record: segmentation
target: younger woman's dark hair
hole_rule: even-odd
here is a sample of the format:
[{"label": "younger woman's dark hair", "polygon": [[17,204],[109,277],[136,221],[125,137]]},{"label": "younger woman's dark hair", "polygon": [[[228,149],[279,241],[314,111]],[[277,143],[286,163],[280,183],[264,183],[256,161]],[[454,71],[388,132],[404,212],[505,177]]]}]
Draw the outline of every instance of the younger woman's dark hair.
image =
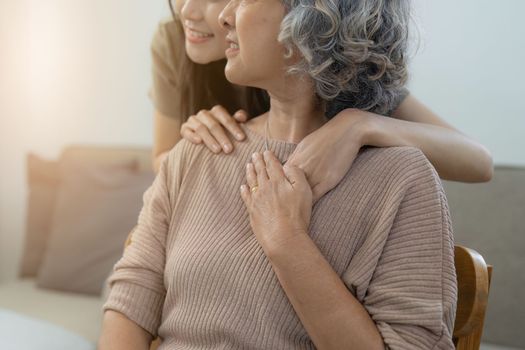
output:
[{"label": "younger woman's dark hair", "polygon": [[176,41],[179,45],[175,53],[177,66],[176,71],[179,75],[177,78],[180,85],[179,112],[184,122],[192,115],[203,109],[210,109],[216,105],[220,105],[226,108],[230,113],[234,113],[239,109],[243,109],[248,112],[249,118],[255,117],[261,115],[269,110],[269,99],[267,93],[261,89],[249,87],[235,87],[226,79],[224,71],[226,63],[226,59],[222,59],[208,64],[198,64],[194,62],[187,56],[184,44],[185,39],[182,24],[178,15],[175,11],[171,0],[168,0],[169,5],[172,16],[177,26]]}]

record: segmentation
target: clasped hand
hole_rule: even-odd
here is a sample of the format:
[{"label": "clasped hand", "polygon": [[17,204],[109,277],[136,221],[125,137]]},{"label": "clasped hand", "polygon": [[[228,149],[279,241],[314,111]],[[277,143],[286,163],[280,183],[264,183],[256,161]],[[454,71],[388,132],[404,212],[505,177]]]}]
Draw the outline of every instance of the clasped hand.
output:
[{"label": "clasped hand", "polygon": [[285,247],[298,237],[307,234],[312,210],[312,191],[304,173],[300,168],[293,166],[283,166],[275,155],[270,151],[265,151],[263,155],[257,152],[252,155],[252,161],[246,164],[246,183],[240,187],[241,196],[248,211],[252,229],[259,243],[267,255],[272,254]]}]

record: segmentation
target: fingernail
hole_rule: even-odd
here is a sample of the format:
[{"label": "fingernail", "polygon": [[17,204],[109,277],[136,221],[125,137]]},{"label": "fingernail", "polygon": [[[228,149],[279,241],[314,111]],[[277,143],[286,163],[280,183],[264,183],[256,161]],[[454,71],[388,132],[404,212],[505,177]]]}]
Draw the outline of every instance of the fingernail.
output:
[{"label": "fingernail", "polygon": [[227,152],[229,152],[231,148],[230,149],[230,145],[226,144],[222,145],[224,146],[224,150]]},{"label": "fingernail", "polygon": [[252,154],[252,159],[254,160],[258,159],[257,158],[258,153],[256,152]]},{"label": "fingernail", "polygon": [[243,136],[243,134],[239,133],[237,133],[236,136],[238,140],[242,140]]},{"label": "fingernail", "polygon": [[215,152],[219,152],[220,151],[220,147],[217,145],[213,145],[213,149]]}]

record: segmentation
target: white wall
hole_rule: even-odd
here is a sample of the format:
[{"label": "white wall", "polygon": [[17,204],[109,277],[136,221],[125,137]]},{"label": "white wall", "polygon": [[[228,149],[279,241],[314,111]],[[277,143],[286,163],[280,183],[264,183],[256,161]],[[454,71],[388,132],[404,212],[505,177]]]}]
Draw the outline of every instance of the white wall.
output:
[{"label": "white wall", "polygon": [[525,0],[502,0],[498,1],[482,0],[442,0],[438,1],[424,0],[413,0],[422,30],[422,45],[413,62],[411,71],[413,78],[410,85],[413,93],[455,126],[473,138],[481,142],[491,150],[496,164],[525,164],[525,110],[523,106],[525,99],[525,24],[524,20]]},{"label": "white wall", "polygon": [[[158,20],[169,13],[164,1],[115,0],[111,1],[47,0],[0,0],[0,281],[14,278],[21,251],[27,189],[25,183],[25,155],[30,151],[52,158],[66,145],[72,143],[152,145],[152,106],[146,95],[150,82],[149,43]],[[413,0],[417,7],[423,43],[412,65],[411,92],[465,133],[485,144],[492,151],[497,164],[525,164],[524,150],[525,116],[523,109],[525,74],[522,65],[525,61],[525,28],[522,17],[525,12],[525,2],[521,0],[490,1],[486,0]]]},{"label": "white wall", "polygon": [[159,19],[169,14],[167,1],[115,0],[110,1],[100,0],[81,1],[77,0],[0,0],[0,214],[0,281],[14,277],[21,252],[26,198],[25,159],[27,152],[35,152],[45,157],[55,158],[64,146],[73,143],[147,145],[152,144],[152,107],[147,95],[150,82],[150,59],[149,44]]}]

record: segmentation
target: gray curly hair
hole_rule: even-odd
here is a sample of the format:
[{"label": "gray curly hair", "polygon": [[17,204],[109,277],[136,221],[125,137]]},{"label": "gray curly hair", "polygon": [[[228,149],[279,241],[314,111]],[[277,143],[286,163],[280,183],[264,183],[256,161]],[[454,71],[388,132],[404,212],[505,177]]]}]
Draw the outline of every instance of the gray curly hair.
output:
[{"label": "gray curly hair", "polygon": [[281,25],[279,40],[286,48],[286,56],[290,58],[296,49],[302,57],[298,63],[289,68],[289,73],[302,73],[313,79],[316,95],[326,103],[326,117],[331,118],[345,108],[351,107],[384,115],[393,109],[408,79],[407,60],[407,51],[409,38],[410,0],[282,0],[287,12]]}]

